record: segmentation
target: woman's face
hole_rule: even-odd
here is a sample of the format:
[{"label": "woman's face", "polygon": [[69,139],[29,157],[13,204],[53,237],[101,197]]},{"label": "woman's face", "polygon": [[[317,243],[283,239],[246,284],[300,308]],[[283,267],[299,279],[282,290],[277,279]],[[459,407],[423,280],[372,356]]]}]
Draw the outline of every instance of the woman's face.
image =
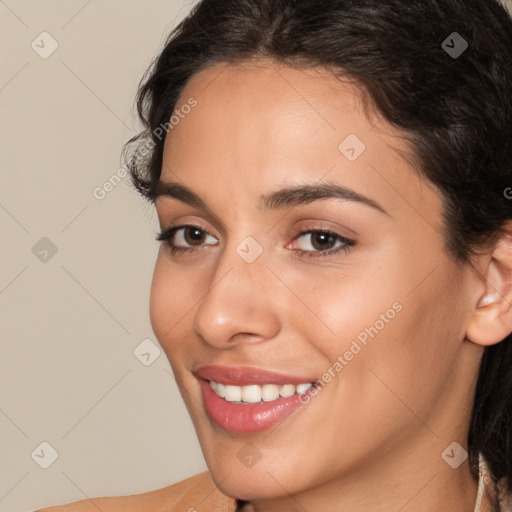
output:
[{"label": "woman's face", "polygon": [[[376,115],[364,116],[358,89],[318,70],[296,70],[266,61],[242,66],[216,65],[195,76],[184,90],[166,140],[161,180],[170,186],[155,202],[162,230],[187,224],[194,227],[177,230],[168,241],[185,251],[173,253],[168,242],[162,240],[152,282],[151,319],[154,331],[169,359],[213,477],[227,494],[247,499],[293,494],[342,479],[355,482],[363,471],[369,483],[387,471],[391,461],[404,473],[434,464],[446,466],[440,454],[453,440],[463,444],[479,350],[464,339],[469,307],[467,288],[469,270],[453,262],[443,249],[441,198],[437,191],[400,155],[409,148],[401,134]],[[239,403],[238,387],[228,389],[229,400],[216,396],[207,380],[246,387],[244,398],[258,400],[261,389],[266,398],[257,404]],[[317,382],[316,392],[274,399],[276,392],[298,391],[282,385]],[[189,189],[194,195],[171,192],[171,183]],[[206,365],[225,367],[215,373],[204,371]]]}]

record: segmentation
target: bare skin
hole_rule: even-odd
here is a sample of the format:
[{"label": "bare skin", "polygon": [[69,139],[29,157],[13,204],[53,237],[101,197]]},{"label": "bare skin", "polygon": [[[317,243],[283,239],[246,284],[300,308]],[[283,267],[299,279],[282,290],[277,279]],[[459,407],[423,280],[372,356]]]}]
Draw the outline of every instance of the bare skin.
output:
[{"label": "bare skin", "polygon": [[[161,229],[187,224],[205,230],[202,242],[190,237],[190,229],[181,229],[170,242],[189,251],[173,254],[167,241],[162,242],[154,272],[150,306],[153,329],[173,368],[213,478],[225,495],[249,500],[252,512],[321,510],[332,511],[473,512],[478,484],[471,476],[467,459],[454,470],[440,455],[454,441],[465,450],[474,385],[484,346],[499,342],[512,330],[511,295],[512,244],[509,237],[475,260],[475,269],[455,262],[443,248],[441,196],[401,155],[411,150],[402,135],[373,112],[369,119],[362,111],[360,89],[319,70],[295,70],[266,60],[241,66],[215,65],[192,78],[183,93],[178,107],[194,97],[198,105],[167,134],[161,180],[185,185],[202,199],[208,210],[162,195],[155,202]],[[205,363],[256,367],[319,379],[350,347],[359,334],[380,320],[395,303],[401,307],[343,368],[308,404],[298,409],[275,429],[256,434],[234,434],[223,430],[206,415],[198,382],[191,371]],[[274,210],[259,210],[260,197],[284,187],[329,182],[352,190],[379,204],[379,209],[360,202],[331,198]],[[253,263],[247,263],[235,249],[249,235],[264,251]],[[352,162],[338,146],[351,133],[365,144],[365,150]],[[243,465],[236,453],[250,441],[263,456],[252,468]],[[330,246],[313,234],[322,228],[333,233]],[[355,243],[347,246],[336,234]],[[486,297],[495,297],[494,303],[486,304]]]},{"label": "bare skin", "polygon": [[69,504],[41,509],[34,512],[165,512],[194,512],[234,512],[236,507],[235,501],[227,497],[218,489],[213,481],[209,472],[203,472],[164,488],[144,493],[126,496],[106,497],[100,497],[82,500]]}]

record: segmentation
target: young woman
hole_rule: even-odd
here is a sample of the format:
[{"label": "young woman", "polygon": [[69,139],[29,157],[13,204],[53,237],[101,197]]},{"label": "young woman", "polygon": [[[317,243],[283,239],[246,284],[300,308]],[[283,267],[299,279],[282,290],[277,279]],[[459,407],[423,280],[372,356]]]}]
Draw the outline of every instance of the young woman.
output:
[{"label": "young woman", "polygon": [[161,244],[153,277],[150,308],[153,330],[167,355],[196,430],[209,471],[152,493],[120,498],[103,498],[46,510],[243,511],[351,511],[477,512],[512,511],[512,20],[498,0],[202,0],[171,35],[142,82],[137,103],[145,130],[127,145],[127,160],[136,188],[155,205],[162,231],[157,237]]}]

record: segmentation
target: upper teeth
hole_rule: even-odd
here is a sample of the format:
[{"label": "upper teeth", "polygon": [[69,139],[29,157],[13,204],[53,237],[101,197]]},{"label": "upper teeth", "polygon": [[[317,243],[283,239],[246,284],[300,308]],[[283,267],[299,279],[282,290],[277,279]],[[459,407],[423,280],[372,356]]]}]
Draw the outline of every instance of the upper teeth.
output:
[{"label": "upper teeth", "polygon": [[243,386],[227,385],[210,380],[210,385],[214,392],[220,397],[231,402],[256,403],[262,400],[266,402],[275,400],[280,397],[287,397],[305,392],[312,387],[313,383],[306,383],[297,385],[289,384],[282,385],[268,384],[261,386],[256,384]]}]

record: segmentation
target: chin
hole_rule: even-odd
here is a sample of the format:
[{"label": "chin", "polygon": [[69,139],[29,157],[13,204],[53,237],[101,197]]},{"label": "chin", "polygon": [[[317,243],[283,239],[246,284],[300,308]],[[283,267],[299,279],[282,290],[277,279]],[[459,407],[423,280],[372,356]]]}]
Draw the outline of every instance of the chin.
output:
[{"label": "chin", "polygon": [[[285,497],[288,495],[282,487],[289,489],[286,485],[286,480],[282,474],[279,481],[283,481],[283,487],[279,485],[268,474],[260,475],[255,475],[249,470],[243,475],[234,472],[228,477],[221,481],[217,481],[217,475],[212,473],[213,479],[223,493],[230,497],[248,501],[271,499],[276,499],[281,497]],[[293,493],[297,492],[294,488]],[[219,475],[220,479],[223,476]]]},{"label": "chin", "polygon": [[213,480],[223,493],[231,497],[250,501],[255,500],[274,499],[300,492],[313,485],[312,481],[306,481],[311,478],[311,474],[299,479],[297,474],[299,465],[295,465],[288,468],[280,464],[285,457],[286,449],[282,456],[275,454],[278,461],[276,465],[270,460],[265,460],[265,455],[251,467],[247,467],[237,459],[235,465],[232,460],[237,457],[237,450],[224,451],[220,458],[214,456],[210,459],[206,459]]}]

